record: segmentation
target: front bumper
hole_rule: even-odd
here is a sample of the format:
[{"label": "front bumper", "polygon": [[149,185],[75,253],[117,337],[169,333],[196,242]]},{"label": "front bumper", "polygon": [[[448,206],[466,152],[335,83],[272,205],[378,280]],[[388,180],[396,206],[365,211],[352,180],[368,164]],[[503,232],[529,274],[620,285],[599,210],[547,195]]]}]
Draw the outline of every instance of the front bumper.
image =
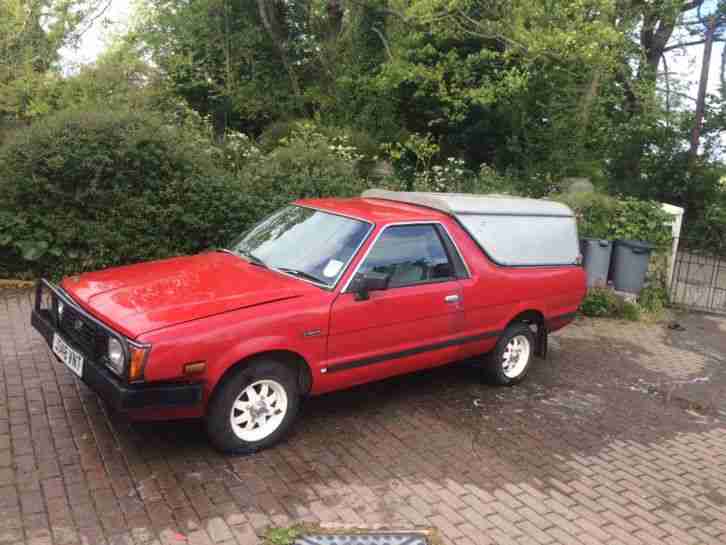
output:
[{"label": "front bumper", "polygon": [[171,383],[155,384],[126,384],[103,365],[89,358],[86,352],[60,332],[48,312],[41,309],[37,302],[31,316],[31,324],[43,337],[51,347],[54,333],[60,334],[67,343],[84,356],[84,362],[81,380],[114,408],[121,411],[133,409],[154,408],[185,407],[197,405],[202,401],[202,384]]}]

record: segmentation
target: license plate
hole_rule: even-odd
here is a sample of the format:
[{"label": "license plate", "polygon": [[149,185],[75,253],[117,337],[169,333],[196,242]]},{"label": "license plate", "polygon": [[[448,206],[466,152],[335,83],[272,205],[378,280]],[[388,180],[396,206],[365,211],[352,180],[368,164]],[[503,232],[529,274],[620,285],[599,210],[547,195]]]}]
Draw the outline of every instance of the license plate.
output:
[{"label": "license plate", "polygon": [[73,349],[56,333],[53,337],[52,348],[54,354],[58,356],[65,365],[79,377],[82,377],[84,359],[82,355]]}]

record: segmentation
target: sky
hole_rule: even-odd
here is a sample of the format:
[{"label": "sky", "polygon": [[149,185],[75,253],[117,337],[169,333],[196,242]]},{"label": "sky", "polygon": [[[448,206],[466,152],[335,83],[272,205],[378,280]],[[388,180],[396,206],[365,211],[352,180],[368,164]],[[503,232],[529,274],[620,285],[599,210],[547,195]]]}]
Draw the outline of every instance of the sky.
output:
[{"label": "sky", "polygon": [[[111,0],[111,4],[108,10],[84,35],[78,47],[74,49],[67,48],[61,51],[65,72],[73,72],[81,65],[91,63],[103,52],[112,36],[122,33],[128,24],[132,13],[132,0]],[[672,81],[679,81],[685,83],[687,89],[686,93],[695,99],[697,93],[702,61],[703,46],[693,46],[685,49],[671,51],[667,54],[669,71],[672,75]],[[708,92],[713,93],[718,92],[720,83],[719,74],[721,56],[724,44],[716,43],[713,48],[709,72],[709,81]],[[715,5],[716,0],[709,0],[704,4],[703,13],[708,13],[710,7]]]},{"label": "sky", "polygon": [[132,0],[110,0],[109,8],[84,34],[77,48],[65,48],[61,50],[62,63],[65,72],[74,72],[80,65],[92,63],[105,49],[113,36],[122,33],[129,23],[132,13]]}]

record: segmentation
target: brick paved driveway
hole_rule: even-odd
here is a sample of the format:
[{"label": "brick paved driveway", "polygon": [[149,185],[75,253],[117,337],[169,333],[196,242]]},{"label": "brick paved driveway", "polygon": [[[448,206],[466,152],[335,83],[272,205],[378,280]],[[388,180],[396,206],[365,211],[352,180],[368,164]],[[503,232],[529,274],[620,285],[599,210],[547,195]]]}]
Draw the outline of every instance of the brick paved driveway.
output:
[{"label": "brick paved driveway", "polygon": [[108,414],[92,393],[54,362],[40,338],[29,329],[29,293],[7,292],[0,296],[0,543],[51,544],[254,544],[267,526],[307,521],[344,525],[435,526],[445,542],[459,545],[495,543],[669,543],[726,543],[726,432],[721,401],[726,399],[726,320],[696,316],[684,318],[685,332],[674,332],[659,326],[582,320],[554,338],[551,359],[540,363],[524,385],[503,390],[479,384],[475,368],[466,364],[384,382],[311,400],[305,404],[296,433],[281,447],[250,457],[227,457],[210,450],[199,422],[129,425],[123,418]]}]

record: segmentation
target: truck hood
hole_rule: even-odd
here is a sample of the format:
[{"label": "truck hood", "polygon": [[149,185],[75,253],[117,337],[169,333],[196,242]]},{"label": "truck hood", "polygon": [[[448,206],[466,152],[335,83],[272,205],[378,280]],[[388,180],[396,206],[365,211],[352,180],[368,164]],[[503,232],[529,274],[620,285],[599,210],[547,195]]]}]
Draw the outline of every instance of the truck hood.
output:
[{"label": "truck hood", "polygon": [[108,269],[65,278],[61,285],[68,294],[89,312],[116,330],[131,338],[159,329],[225,312],[303,296],[320,289],[302,281],[251,264],[237,256],[216,252],[201,254]]}]

